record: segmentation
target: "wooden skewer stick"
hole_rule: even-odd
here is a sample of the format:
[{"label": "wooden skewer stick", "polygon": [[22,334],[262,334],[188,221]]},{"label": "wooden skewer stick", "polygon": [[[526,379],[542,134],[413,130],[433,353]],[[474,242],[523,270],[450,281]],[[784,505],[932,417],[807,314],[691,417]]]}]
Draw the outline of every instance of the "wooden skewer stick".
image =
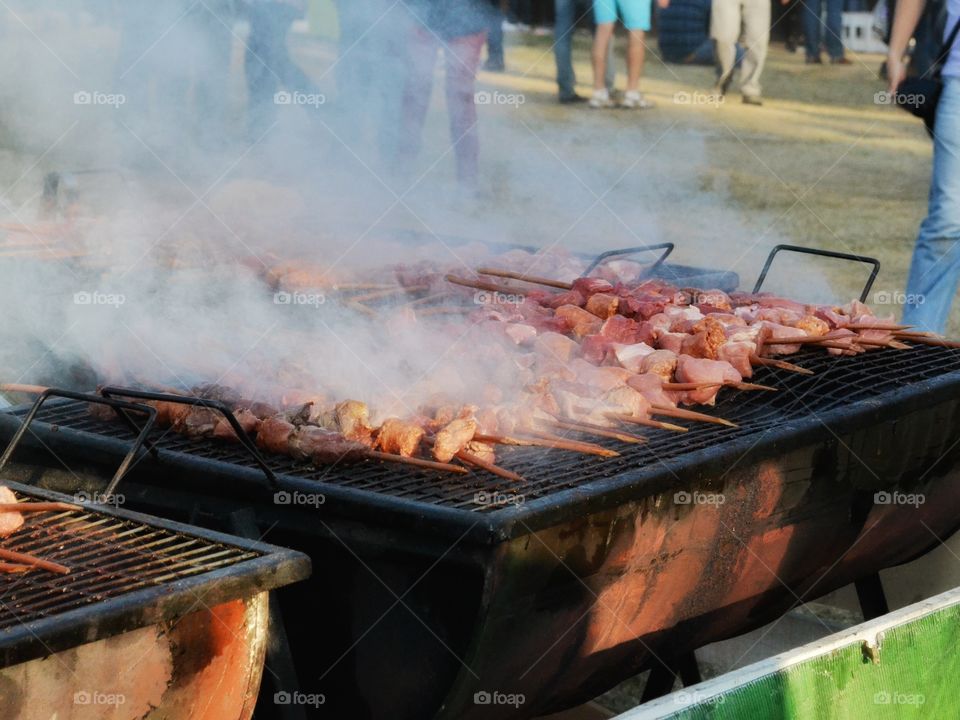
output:
[{"label": "wooden skewer stick", "polygon": [[351,309],[361,313],[369,317],[376,317],[376,313],[375,311],[359,302],[358,302],[352,300],[345,303],[345,306]]},{"label": "wooden skewer stick", "polygon": [[671,417],[721,425],[733,428],[738,428],[739,426],[732,422],[721,418],[694,411],[679,408],[657,405],[651,405],[651,414]]},{"label": "wooden skewer stick", "polygon": [[902,337],[902,339],[908,342],[938,347],[955,348],[960,348],[960,341],[950,340],[940,338],[936,338],[916,336]]},{"label": "wooden skewer stick", "polygon": [[828,333],[829,334],[821,336],[809,335],[781,338],[777,338],[771,337],[764,340],[764,345],[778,345],[817,344],[823,342],[845,337],[855,337],[852,335],[840,335]]},{"label": "wooden skewer stick", "polygon": [[859,330],[886,330],[895,331],[904,330],[914,327],[911,325],[903,325],[881,322],[852,323],[844,326],[842,329]]},{"label": "wooden skewer stick", "polygon": [[44,386],[14,383],[4,383],[0,385],[0,392],[15,393],[40,394],[46,391],[48,388]]},{"label": "wooden skewer stick", "polygon": [[741,382],[728,382],[723,384],[724,386],[749,391],[759,391],[778,392],[778,388],[760,384]]},{"label": "wooden skewer stick", "polygon": [[4,548],[0,548],[0,559],[7,560],[46,570],[53,573],[60,574],[70,574],[70,569],[66,566],[30,555],[10,550]]},{"label": "wooden skewer stick", "polygon": [[814,375],[814,372],[795,364],[772,358],[768,358],[752,355],[750,359],[751,364],[755,366],[764,366],[775,367],[779,369],[806,375]]},{"label": "wooden skewer stick", "polygon": [[943,336],[937,334],[929,331],[896,331],[891,333],[898,337],[927,337],[935,339],[943,339]]},{"label": "wooden skewer stick", "polygon": [[471,312],[477,308],[474,307],[459,305],[451,306],[433,306],[415,311],[418,317],[428,317],[437,315],[454,314],[461,314]]},{"label": "wooden skewer stick", "polygon": [[529,428],[526,428],[522,431],[526,434],[558,445],[562,443],[570,446],[570,449],[577,447],[585,449],[589,448],[593,454],[599,455],[605,457],[617,457],[621,454],[616,451],[605,448],[597,444],[579,441],[568,440],[553,434],[542,431]]},{"label": "wooden skewer stick", "polygon": [[350,302],[355,303],[361,303],[386,298],[396,294],[420,292],[431,289],[429,285],[406,286],[398,285],[388,289],[380,290],[364,294],[350,297]]},{"label": "wooden skewer stick", "polygon": [[365,291],[392,290],[398,286],[394,283],[342,283],[340,284],[335,284],[332,289],[336,291],[350,292]]},{"label": "wooden skewer stick", "polygon": [[666,391],[691,391],[724,385],[724,382],[699,382],[695,383],[691,382],[663,382],[661,385],[662,389]]},{"label": "wooden skewer stick", "polygon": [[449,274],[444,277],[450,283],[470,288],[509,295],[515,295],[523,292],[518,288],[486,282],[481,280],[470,280]]},{"label": "wooden skewer stick", "polygon": [[911,346],[903,342],[896,340],[891,340],[888,344],[889,347],[900,350],[907,350],[911,349]]},{"label": "wooden skewer stick", "polygon": [[418,458],[412,457],[407,457],[399,455],[371,450],[367,450],[363,455],[368,458],[409,465],[423,468],[463,474],[470,472],[465,468],[461,466]]},{"label": "wooden skewer stick", "polygon": [[544,438],[507,436],[480,434],[475,434],[474,439],[478,441],[511,446],[526,447],[539,447],[566,450],[587,454],[598,455],[604,457],[615,457],[620,454],[595,444],[558,438],[548,440]]},{"label": "wooden skewer stick", "polygon": [[17,512],[21,513],[44,512],[75,511],[83,510],[81,506],[60,502],[24,502],[20,503],[14,502],[12,503],[0,503],[0,513],[7,512]]},{"label": "wooden skewer stick", "polygon": [[559,429],[572,431],[616,440],[632,444],[638,444],[646,442],[646,438],[641,436],[623,432],[590,423],[584,423],[565,418],[562,418],[548,423],[552,426]]},{"label": "wooden skewer stick", "polygon": [[32,566],[19,564],[0,562],[0,573],[23,573],[30,570]]},{"label": "wooden skewer stick", "polygon": [[448,297],[452,294],[448,291],[429,295],[409,301],[403,304],[404,307],[415,307],[421,305],[428,304],[433,301],[443,299]]},{"label": "wooden skewer stick", "polygon": [[677,432],[688,432],[689,428],[684,427],[670,423],[663,422],[645,418],[640,418],[630,415],[621,413],[607,412],[606,417],[628,423],[649,427]]},{"label": "wooden skewer stick", "polygon": [[540,277],[490,268],[478,268],[476,273],[511,279],[567,290],[572,289],[572,284]]},{"label": "wooden skewer stick", "polygon": [[464,462],[478,467],[506,479],[519,482],[524,481],[523,477],[516,473],[503,468],[487,461],[465,450],[461,450],[456,453],[456,457]]}]

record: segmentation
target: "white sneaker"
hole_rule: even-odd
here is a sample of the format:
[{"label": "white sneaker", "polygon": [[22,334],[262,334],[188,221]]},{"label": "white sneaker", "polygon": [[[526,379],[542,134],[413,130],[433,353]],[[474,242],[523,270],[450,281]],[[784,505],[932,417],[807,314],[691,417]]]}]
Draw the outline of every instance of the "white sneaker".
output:
[{"label": "white sneaker", "polygon": [[647,99],[638,91],[626,91],[620,105],[622,108],[631,109],[649,109],[655,107],[655,103],[652,101]]},{"label": "white sneaker", "polygon": [[594,90],[589,102],[589,107],[595,109],[611,108],[615,105],[607,89],[600,90]]}]

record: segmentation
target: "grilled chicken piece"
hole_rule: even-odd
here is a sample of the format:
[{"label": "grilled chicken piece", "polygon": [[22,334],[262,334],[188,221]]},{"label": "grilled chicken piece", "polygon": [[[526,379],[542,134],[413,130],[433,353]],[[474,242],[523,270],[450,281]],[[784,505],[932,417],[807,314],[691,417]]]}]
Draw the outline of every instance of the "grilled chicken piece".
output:
[{"label": "grilled chicken piece", "polygon": [[368,449],[363,443],[347,439],[339,433],[321,427],[305,425],[296,429],[289,438],[289,453],[295,458],[303,460],[308,459],[317,464],[329,464],[342,460],[356,460],[364,458]]},{"label": "grilled chicken piece", "polygon": [[350,440],[361,442],[369,447],[373,442],[372,437],[373,429],[369,424],[369,410],[366,404],[355,400],[347,400],[336,405],[334,412],[337,426],[344,437]]},{"label": "grilled chicken piece", "polygon": [[433,452],[435,459],[441,462],[448,462],[472,440],[477,428],[477,421],[471,418],[458,418],[449,423],[436,434]]},{"label": "grilled chicken piece", "polygon": [[487,443],[474,440],[470,440],[467,444],[464,450],[483,461],[492,464],[496,464],[496,456],[494,446]]},{"label": "grilled chicken piece", "polygon": [[554,359],[560,362],[567,362],[579,352],[579,348],[576,342],[566,336],[553,332],[546,332],[539,335],[534,342],[534,350],[543,357],[547,358]]},{"label": "grilled chicken piece", "polygon": [[[240,409],[233,413],[242,429],[249,435],[255,435],[262,421],[248,409]],[[215,427],[213,431],[213,437],[226,440],[238,440],[237,436],[233,428],[226,418],[221,415],[218,419]]]},{"label": "grilled chicken piece", "polygon": [[612,316],[617,314],[620,300],[617,296],[605,293],[596,293],[588,298],[585,308],[588,312],[604,320],[608,319]]},{"label": "grilled chicken piece", "polygon": [[613,354],[619,364],[626,369],[636,373],[640,372],[644,359],[655,352],[654,348],[643,342],[627,345],[615,344],[613,347]]},{"label": "grilled chicken piece", "polygon": [[595,315],[581,308],[574,305],[563,305],[555,311],[556,316],[563,319],[570,325],[572,334],[578,339],[588,335],[599,333],[603,324],[602,320]]},{"label": "grilled chicken piece", "polygon": [[162,427],[171,426],[177,427],[182,423],[192,408],[192,406],[181,403],[170,402],[166,401],[158,401],[154,405],[157,411],[156,424]]},{"label": "grilled chicken piece", "polygon": [[[14,511],[0,512],[0,538],[8,536],[20,528],[24,523],[24,519],[21,513]],[[18,501],[17,497],[10,489],[5,486],[0,486],[0,503],[14,503]]]},{"label": "grilled chicken piece", "polygon": [[187,406],[187,412],[179,415],[173,423],[173,429],[186,436],[195,438],[212,436],[216,426],[223,417],[219,412],[208,408],[195,406]]},{"label": "grilled chicken piece", "polygon": [[266,451],[281,454],[287,454],[290,450],[292,437],[296,431],[296,427],[281,416],[278,416],[261,421],[256,440],[257,446]]},{"label": "grilled chicken piece", "polygon": [[657,375],[665,382],[670,382],[672,379],[678,364],[678,355],[668,350],[656,350],[643,358],[639,365],[639,373],[651,373]]},{"label": "grilled chicken piece", "polygon": [[671,406],[676,406],[679,393],[664,391],[662,383],[664,382],[660,376],[652,373],[634,375],[626,381],[628,386],[640,393],[651,404],[670,407]]},{"label": "grilled chicken piece", "polygon": [[714,405],[719,391],[725,382],[740,382],[742,378],[735,368],[729,363],[724,361],[696,358],[682,355],[678,358],[676,377],[679,382],[690,383],[718,383],[717,385],[683,393],[682,403],[687,404],[697,404]]},{"label": "grilled chicken piece", "polygon": [[376,437],[376,447],[385,452],[410,457],[415,454],[425,433],[424,429],[419,425],[409,422],[405,422],[397,418],[390,418],[381,425]]}]

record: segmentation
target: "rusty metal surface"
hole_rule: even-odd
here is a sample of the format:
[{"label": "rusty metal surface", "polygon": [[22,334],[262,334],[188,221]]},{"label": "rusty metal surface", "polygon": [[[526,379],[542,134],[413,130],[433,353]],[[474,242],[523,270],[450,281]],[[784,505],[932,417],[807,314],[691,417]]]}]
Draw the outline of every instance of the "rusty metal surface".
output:
[{"label": "rusty metal surface", "polygon": [[267,593],[262,593],[246,599],[198,609],[175,622],[148,626],[106,639],[88,643],[42,658],[0,669],[0,716],[7,720],[115,720],[251,720],[263,667],[267,630]]}]

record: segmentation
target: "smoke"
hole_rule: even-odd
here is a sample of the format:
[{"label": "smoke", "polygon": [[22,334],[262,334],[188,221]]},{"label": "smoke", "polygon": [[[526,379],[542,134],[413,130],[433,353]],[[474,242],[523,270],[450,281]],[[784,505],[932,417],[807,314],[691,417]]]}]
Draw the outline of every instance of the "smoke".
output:
[{"label": "smoke", "polygon": [[[0,300],[5,308],[0,365],[3,380],[47,382],[88,388],[95,382],[159,383],[182,389],[203,381],[224,381],[275,400],[291,389],[378,402],[378,413],[410,411],[436,389],[469,403],[518,389],[502,357],[454,316],[429,322],[413,320],[403,298],[377,301],[373,318],[351,309],[333,285],[371,281],[393,281],[392,266],[468,273],[490,255],[494,243],[538,246],[561,252],[560,259],[515,257],[517,271],[572,273],[567,250],[589,256],[608,249],[674,240],[680,261],[723,268],[749,244],[749,231],[724,194],[701,187],[707,156],[702,135],[668,117],[625,123],[619,118],[556,107],[549,48],[535,67],[518,67],[495,86],[482,78],[477,87],[481,157],[479,188],[466,191],[456,183],[440,61],[421,151],[403,167],[391,162],[400,144],[410,32],[419,17],[400,4],[342,2],[340,46],[295,32],[288,39],[300,74],[256,39],[245,4],[221,0],[159,3],[65,0],[53,8],[35,2],[8,2],[1,14],[0,211],[8,224],[30,226],[23,232],[8,230],[0,250]],[[246,84],[251,73],[276,92],[256,108]],[[42,193],[45,178],[58,180],[56,195]],[[447,289],[434,273],[427,295]],[[753,250],[744,266],[758,266]]]}]

